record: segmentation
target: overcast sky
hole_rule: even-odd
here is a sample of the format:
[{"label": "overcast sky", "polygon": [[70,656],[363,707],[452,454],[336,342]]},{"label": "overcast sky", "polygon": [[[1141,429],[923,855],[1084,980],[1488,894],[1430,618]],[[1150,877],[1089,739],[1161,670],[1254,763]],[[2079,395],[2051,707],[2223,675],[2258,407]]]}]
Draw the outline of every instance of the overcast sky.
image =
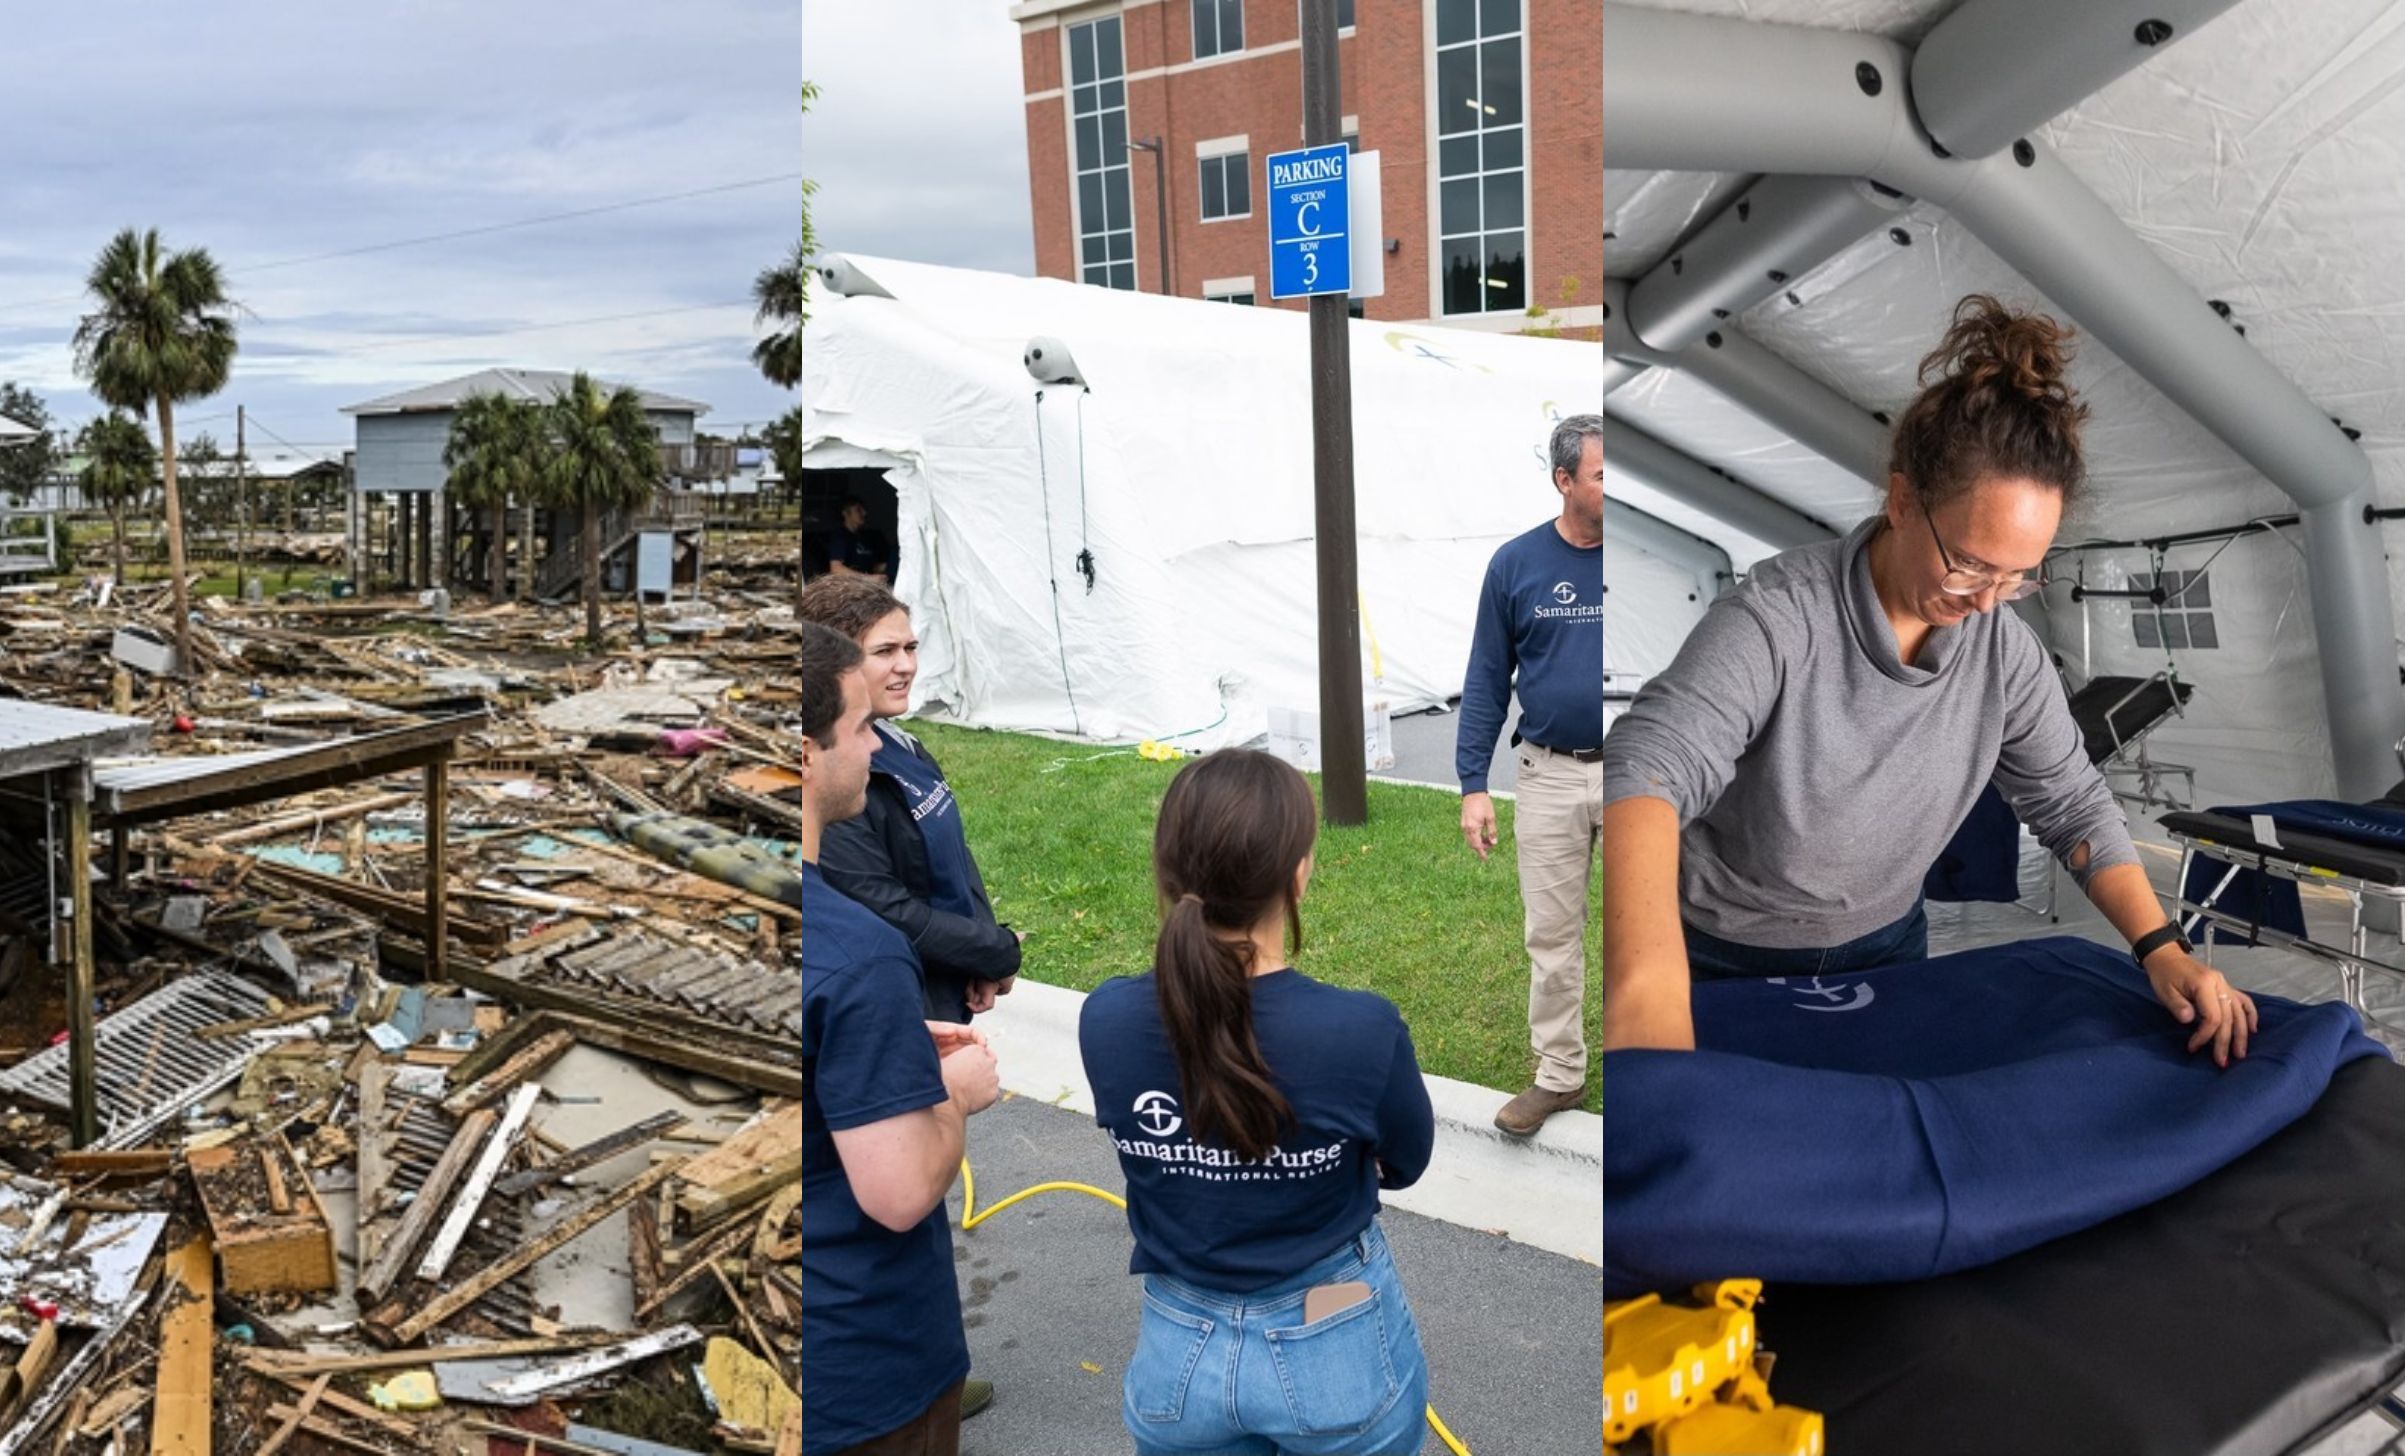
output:
[{"label": "overcast sky", "polygon": [[804,0],[802,69],[821,93],[802,125],[805,168],[819,187],[811,206],[819,248],[1022,274],[1033,273],[1033,247],[1018,27],[1009,17],[1010,0]]},{"label": "overcast sky", "polygon": [[[97,411],[68,349],[90,260],[119,227],[158,227],[169,247],[205,246],[225,267],[242,312],[240,351],[229,388],[178,413],[230,446],[237,403],[252,413],[254,450],[284,439],[318,453],[350,443],[346,404],[495,365],[577,369],[709,402],[703,428],[725,430],[774,418],[793,402],[750,368],[752,276],[791,247],[799,217],[800,0],[385,0],[365,5],[306,0],[214,0],[205,6],[87,0],[31,7],[9,28],[0,104],[0,378],[32,384],[70,424]],[[286,261],[707,189],[714,194],[324,261]],[[836,31],[823,70],[839,94],[862,89],[883,60],[851,49],[881,37]],[[884,0],[823,0],[826,10],[907,11]],[[947,8],[981,17],[1000,6],[961,0]],[[830,204],[845,196],[829,167]]]}]

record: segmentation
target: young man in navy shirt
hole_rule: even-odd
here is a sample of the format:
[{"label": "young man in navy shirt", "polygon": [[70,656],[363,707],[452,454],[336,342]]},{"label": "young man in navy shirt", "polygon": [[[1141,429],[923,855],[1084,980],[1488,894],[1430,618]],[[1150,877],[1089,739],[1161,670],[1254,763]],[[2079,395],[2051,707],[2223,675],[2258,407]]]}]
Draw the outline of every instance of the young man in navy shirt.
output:
[{"label": "young man in navy shirt", "polygon": [[801,654],[803,713],[803,1348],[804,1456],[958,1456],[959,1396],[968,1365],[944,1199],[963,1155],[966,1118],[990,1106],[1000,1094],[994,1058],[980,1031],[924,1020],[915,956],[897,931],[826,884],[815,864],[824,827],[861,812],[876,739],[858,645],[838,632],[804,622]]},{"label": "young man in navy shirt", "polygon": [[1516,833],[1526,946],[1531,965],[1530,1030],[1537,1066],[1533,1084],[1498,1112],[1496,1125],[1511,1136],[1531,1136],[1551,1114],[1583,1101],[1587,1058],[1584,1031],[1585,932],[1601,826],[1603,711],[1602,416],[1589,414],[1564,418],[1551,434],[1549,457],[1561,508],[1558,517],[1504,544],[1491,560],[1482,589],[1458,725],[1456,770],[1463,789],[1462,831],[1482,861],[1498,841],[1497,820],[1488,787],[1489,767],[1512,694],[1519,697]]}]

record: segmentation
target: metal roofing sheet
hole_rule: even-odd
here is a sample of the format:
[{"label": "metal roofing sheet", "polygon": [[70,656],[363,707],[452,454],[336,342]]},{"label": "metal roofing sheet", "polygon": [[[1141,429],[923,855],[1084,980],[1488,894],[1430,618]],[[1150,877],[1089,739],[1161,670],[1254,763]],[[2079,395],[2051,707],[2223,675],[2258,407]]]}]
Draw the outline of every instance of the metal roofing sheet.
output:
[{"label": "metal roofing sheet", "polygon": [[145,720],[15,699],[0,699],[0,777],[38,772],[89,760],[103,753],[120,753],[147,743],[151,725]]}]

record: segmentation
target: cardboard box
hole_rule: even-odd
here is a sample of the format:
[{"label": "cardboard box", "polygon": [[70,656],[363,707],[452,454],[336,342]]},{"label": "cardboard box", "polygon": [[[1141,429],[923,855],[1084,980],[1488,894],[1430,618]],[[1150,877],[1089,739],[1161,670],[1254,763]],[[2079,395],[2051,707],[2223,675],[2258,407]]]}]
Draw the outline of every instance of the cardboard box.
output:
[{"label": "cardboard box", "polygon": [[[1317,711],[1272,707],[1267,710],[1268,735],[1267,751],[1308,774],[1321,771],[1320,733]],[[1393,768],[1394,758],[1390,715],[1386,701],[1376,700],[1364,704],[1364,744],[1366,769],[1375,772]]]}]

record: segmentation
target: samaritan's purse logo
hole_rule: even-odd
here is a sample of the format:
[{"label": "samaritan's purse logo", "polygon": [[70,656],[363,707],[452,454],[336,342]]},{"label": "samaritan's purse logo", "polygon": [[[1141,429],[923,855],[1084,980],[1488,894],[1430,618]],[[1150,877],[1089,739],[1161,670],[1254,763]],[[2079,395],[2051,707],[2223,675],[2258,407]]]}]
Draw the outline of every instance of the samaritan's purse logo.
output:
[{"label": "samaritan's purse logo", "polygon": [[1175,1098],[1165,1092],[1155,1090],[1142,1093],[1133,1102],[1133,1111],[1139,1127],[1150,1136],[1164,1138],[1173,1135],[1183,1125]]},{"label": "samaritan's purse logo", "polygon": [[1557,582],[1552,594],[1555,600],[1562,604],[1567,605],[1575,602],[1578,594],[1576,588],[1568,581]]}]

